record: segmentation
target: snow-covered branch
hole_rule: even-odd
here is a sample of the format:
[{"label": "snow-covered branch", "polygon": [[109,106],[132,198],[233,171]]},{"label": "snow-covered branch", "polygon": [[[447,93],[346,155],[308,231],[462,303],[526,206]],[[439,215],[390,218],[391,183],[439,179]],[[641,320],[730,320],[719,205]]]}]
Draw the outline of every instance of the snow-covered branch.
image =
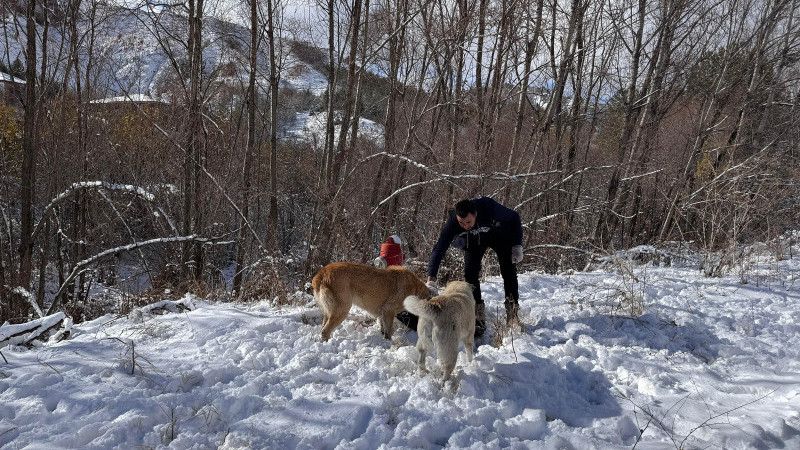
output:
[{"label": "snow-covered branch", "polygon": [[592,255],[597,255],[596,253],[588,250],[573,246],[554,244],[540,244],[529,247],[525,250],[534,249],[557,249],[577,252]]},{"label": "snow-covered branch", "polygon": [[36,313],[39,318],[43,317],[44,315],[41,309],[36,301],[34,296],[31,292],[20,286],[17,286],[11,291],[12,295],[15,295],[26,300],[31,306]]},{"label": "snow-covered branch", "polygon": [[434,183],[447,180],[441,179],[434,179],[421,182],[414,183],[405,186],[399,189],[394,192],[388,197],[383,200],[371,211],[370,216],[373,216],[377,212],[379,208],[388,202],[393,198],[403,192],[407,190],[412,189],[416,187]]},{"label": "snow-covered branch", "polygon": [[[686,196],[685,203],[689,203],[698,195],[714,186],[732,179],[725,177],[731,173],[735,173],[738,169],[747,167],[749,163],[755,160],[759,157],[769,148],[774,144],[775,140],[773,140],[757,152],[747,158],[743,161],[727,168],[717,175],[711,180]],[[738,178],[734,174],[733,179]]]},{"label": "snow-covered branch", "polygon": [[427,173],[436,178],[440,178],[441,174],[433,170],[429,167],[403,155],[396,154],[385,152],[378,152],[359,160],[345,177],[338,190],[333,198],[336,199],[342,191],[346,183],[357,171],[362,165],[372,160],[380,157],[384,157],[392,159],[397,159],[408,163]]},{"label": "snow-covered branch", "polygon": [[[461,180],[478,180],[515,181],[519,181],[529,178],[557,174],[562,172],[558,170],[554,170],[516,174],[511,174],[503,172],[496,172],[489,174],[471,174],[451,175],[438,172],[427,166],[403,155],[393,154],[385,152],[380,152],[368,156],[356,163],[352,170],[346,175],[345,180],[349,179],[362,164],[379,157],[386,157],[406,162],[429,174],[431,179],[410,184],[397,189],[384,199],[371,211],[370,216],[374,215],[379,208],[401,193],[414,188],[438,182],[444,182],[453,184]],[[601,170],[613,168],[613,166],[592,166],[575,171],[549,187],[547,191],[554,189],[558,186],[565,183],[577,175],[590,170]],[[342,184],[334,197],[335,199],[342,191],[344,183]],[[517,206],[524,205],[530,199]],[[531,198],[537,198],[540,194]]]},{"label": "snow-covered branch", "polygon": [[3,324],[0,328],[0,348],[9,345],[30,345],[33,340],[47,337],[49,332],[59,327],[65,328],[64,334],[68,333],[72,325],[72,320],[64,315],[63,311],[22,324]]},{"label": "snow-covered branch", "polygon": [[41,231],[48,216],[57,206],[77,192],[91,189],[129,192],[151,202],[155,199],[154,195],[140,187],[129,185],[123,185],[100,181],[85,181],[74,183],[61,193],[52,199],[45,209],[40,219],[36,224],[30,240],[34,242]]},{"label": "snow-covered branch", "polygon": [[568,209],[568,210],[556,212],[548,215],[539,217],[527,222],[523,223],[523,227],[528,228],[535,224],[540,224],[564,215],[570,213],[576,214],[586,212],[600,205],[596,203],[597,204],[592,204]]},{"label": "snow-covered branch", "polygon": [[86,267],[106,257],[119,253],[126,252],[143,247],[158,244],[174,243],[192,241],[207,244],[226,244],[231,242],[229,241],[220,242],[214,239],[205,238],[195,235],[182,236],[159,238],[134,243],[105,250],[96,254],[77,263],[70,274],[65,278],[56,294],[52,303],[47,312],[48,315],[54,312],[59,303],[59,300],[69,284],[79,275],[84,271]]},{"label": "snow-covered branch", "polygon": [[620,183],[631,181],[635,179],[646,177],[652,175],[659,173],[663,171],[663,169],[657,169],[646,173],[634,175],[620,179]]},{"label": "snow-covered branch", "polygon": [[[130,236],[131,240],[135,242],[135,235],[125,220],[123,216],[116,207],[111,200],[105,193],[101,191],[100,194],[106,201],[122,223]],[[152,283],[151,272],[148,266],[147,260],[141,249],[138,249],[138,252],[146,271],[148,278]]]},{"label": "snow-covered branch", "polygon": [[[524,201],[514,207],[515,210],[519,210],[523,206],[531,201],[536,199],[549,192],[566,183],[573,178],[578,175],[591,170],[604,170],[613,168],[614,166],[591,166],[582,168],[571,173],[565,177],[551,184],[550,186],[536,194],[528,198]],[[546,174],[556,173],[561,171],[551,171]]]}]

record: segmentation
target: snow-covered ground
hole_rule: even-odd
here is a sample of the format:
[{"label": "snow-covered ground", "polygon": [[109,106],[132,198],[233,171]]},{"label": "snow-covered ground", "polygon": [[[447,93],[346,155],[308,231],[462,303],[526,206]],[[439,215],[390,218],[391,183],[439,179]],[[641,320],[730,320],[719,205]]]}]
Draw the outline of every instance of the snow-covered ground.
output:
[{"label": "snow-covered ground", "polygon": [[[325,141],[325,137],[327,116],[327,112],[318,112],[313,114],[309,112],[297,112],[292,126],[287,128],[285,138],[296,140],[309,142],[314,148],[321,148]],[[378,146],[383,146],[384,140],[384,126],[366,118],[359,117],[359,137],[371,140]],[[336,120],[334,128],[334,132],[337,140],[341,129],[340,121]]]},{"label": "snow-covered ground", "polygon": [[[349,448],[521,448],[578,449],[682,448],[747,449],[800,448],[800,260],[759,252],[721,278],[703,278],[696,258],[672,258],[672,266],[611,262],[588,271],[560,275],[520,274],[522,318],[528,324],[526,334],[505,335],[501,346],[492,346],[493,322],[502,308],[502,280],[490,276],[483,285],[490,325],[486,335],[477,342],[476,360],[467,365],[462,351],[453,381],[439,383],[437,361],[428,360],[433,371],[421,377],[416,368],[415,333],[399,326],[391,342],[382,338],[374,321],[356,309],[327,343],[320,340],[321,314],[307,296],[305,305],[276,307],[267,302],[246,305],[183,299],[195,309],[155,314],[144,308],[124,317],[108,316],[73,326],[70,339],[29,349],[6,346],[0,352],[0,448]],[[639,319],[626,318],[618,307],[622,298],[644,307]]]},{"label": "snow-covered ground", "polygon": [[282,87],[300,91],[308,91],[317,96],[323,96],[327,90],[328,84],[327,77],[309,64],[302,61],[295,55],[291,53],[286,56],[286,60],[283,64],[285,69],[281,76]]}]

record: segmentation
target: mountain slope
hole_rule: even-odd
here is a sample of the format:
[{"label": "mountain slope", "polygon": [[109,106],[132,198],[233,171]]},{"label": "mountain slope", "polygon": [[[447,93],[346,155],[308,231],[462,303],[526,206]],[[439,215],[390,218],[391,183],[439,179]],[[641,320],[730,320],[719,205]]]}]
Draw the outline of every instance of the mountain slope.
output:
[{"label": "mountain slope", "polygon": [[[122,446],[154,446],[244,448],[437,448],[579,448],[628,449],[639,442],[642,448],[799,448],[800,442],[800,295],[794,282],[800,273],[798,261],[764,258],[751,266],[752,283],[741,285],[741,277],[703,278],[692,260],[677,266],[632,265],[637,280],[602,269],[561,275],[521,274],[521,318],[529,325],[527,334],[504,335],[502,347],[491,346],[495,320],[502,310],[502,280],[490,277],[483,284],[490,326],[486,336],[477,342],[476,359],[468,365],[461,352],[453,381],[441,385],[438,363],[431,354],[430,374],[417,373],[416,334],[400,326],[391,342],[382,338],[373,319],[355,309],[327,343],[319,340],[321,313],[307,295],[305,306],[273,307],[268,302],[246,305],[185,300],[194,304],[195,310],[158,316],[142,309],[126,317],[105,317],[74,327],[71,339],[33,349],[2,348],[7,363],[0,365],[0,446],[41,446],[103,448]],[[639,320],[608,314],[628,293],[641,298],[646,312]]]}]

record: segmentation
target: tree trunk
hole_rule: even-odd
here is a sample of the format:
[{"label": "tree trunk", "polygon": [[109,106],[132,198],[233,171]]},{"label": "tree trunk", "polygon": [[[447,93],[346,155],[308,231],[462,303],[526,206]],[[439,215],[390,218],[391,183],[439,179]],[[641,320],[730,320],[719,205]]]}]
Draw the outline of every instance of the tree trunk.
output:
[{"label": "tree trunk", "polygon": [[279,250],[278,240],[279,236],[278,217],[279,212],[277,187],[278,171],[277,157],[278,149],[277,141],[278,127],[278,106],[280,71],[276,49],[279,44],[275,34],[275,20],[276,20],[273,0],[267,0],[268,24],[267,28],[270,57],[270,141],[270,188],[269,193],[270,205],[269,214],[270,220],[269,224],[270,234],[268,245],[273,250]]},{"label": "tree trunk", "polygon": [[237,250],[235,274],[232,283],[232,290],[236,295],[241,294],[240,290],[242,285],[244,266],[244,260],[247,247],[247,222],[249,218],[249,206],[251,185],[252,159],[256,143],[256,108],[257,104],[256,91],[256,80],[258,35],[257,4],[256,0],[249,0],[250,6],[250,69],[247,94],[248,126],[248,135],[243,166],[243,174],[240,210],[241,214],[237,236]]},{"label": "tree trunk", "polygon": [[318,230],[311,238],[311,248],[309,262],[313,266],[326,264],[331,259],[330,250],[333,243],[335,207],[332,202],[335,193],[334,184],[339,175],[334,172],[336,147],[334,123],[335,119],[335,95],[337,83],[337,74],[338,62],[336,58],[335,35],[337,22],[334,14],[335,6],[335,0],[328,0],[327,4],[328,26],[328,66],[327,83],[328,88],[327,97],[327,111],[325,141],[318,185],[319,196],[316,202],[314,216],[319,225]]},{"label": "tree trunk", "polygon": [[[459,137],[462,125],[462,111],[461,102],[465,64],[466,50],[464,46],[466,38],[468,23],[471,11],[467,4],[466,0],[458,0],[459,18],[457,35],[458,37],[453,44],[455,48],[455,54],[456,74],[454,83],[451,86],[450,99],[451,97],[449,120],[450,143],[449,147],[448,164],[447,168],[449,174],[454,174],[456,157],[459,146]],[[442,212],[442,216],[446,217],[451,206],[454,202],[454,188],[451,183],[448,187],[447,201]]]},{"label": "tree trunk", "polygon": [[[480,173],[485,173],[486,169],[487,161],[483,154],[483,142],[487,127],[488,115],[485,109],[485,90],[483,78],[483,63],[484,45],[486,30],[486,18],[489,0],[479,0],[477,40],[475,71],[475,88],[476,102],[478,125],[474,153],[477,164],[476,167]],[[483,193],[483,177],[481,177],[479,191]]]},{"label": "tree trunk", "polygon": [[[71,11],[70,26],[70,49],[75,71],[76,109],[77,134],[78,144],[77,154],[83,159],[82,179],[88,179],[88,155],[86,151],[86,126],[83,95],[82,76],[79,56],[78,35],[77,25],[82,0],[72,0],[70,7]],[[76,219],[75,234],[74,239],[75,243],[74,262],[85,259],[87,254],[86,242],[87,235],[89,199],[84,192],[80,192],[76,199]],[[85,300],[79,296],[84,292],[85,275],[81,274],[78,278],[78,297],[74,300],[79,301]]]},{"label": "tree trunk", "polygon": [[[511,147],[508,158],[506,169],[506,173],[511,173],[518,146],[519,148],[521,138],[526,106],[529,102],[528,95],[528,89],[531,73],[531,67],[533,59],[538,47],[537,43],[540,38],[542,26],[542,19],[544,0],[537,0],[537,11],[533,35],[529,37],[525,47],[524,66],[523,78],[520,87],[520,91],[516,108],[516,118]],[[505,190],[505,201],[511,201],[511,183],[509,183]]]},{"label": "tree trunk", "polygon": [[334,167],[335,177],[335,181],[338,185],[338,179],[342,165],[345,165],[350,156],[347,151],[347,138],[350,131],[350,124],[351,120],[359,120],[352,117],[355,106],[355,102],[357,75],[356,71],[357,67],[359,39],[361,28],[361,20],[362,0],[354,0],[351,15],[350,36],[346,93],[342,107],[341,120]]},{"label": "tree trunk", "polygon": [[500,119],[501,107],[504,101],[503,89],[508,65],[508,42],[514,32],[512,25],[517,9],[517,2],[510,2],[503,0],[501,15],[501,20],[498,32],[498,41],[495,50],[495,63],[489,95],[488,123],[484,132],[484,138],[482,158],[488,169],[481,172],[487,173],[492,168],[488,166],[492,158],[492,151],[496,126]]},{"label": "tree trunk", "polygon": [[755,45],[751,52],[749,62],[752,66],[745,99],[741,104],[737,114],[737,122],[735,127],[728,137],[726,150],[719,154],[714,164],[714,168],[718,169],[728,160],[733,159],[735,151],[743,142],[742,134],[750,111],[753,107],[754,98],[762,78],[761,72],[764,59],[765,48],[768,43],[768,37],[776,27],[781,13],[788,4],[787,0],[772,0],[760,22]]},{"label": "tree trunk", "polygon": [[[184,162],[184,192],[182,234],[187,237],[197,231],[200,225],[201,215],[198,206],[199,185],[198,175],[200,171],[202,162],[201,145],[201,138],[203,132],[201,101],[202,28],[203,0],[189,0],[189,12],[188,21],[189,31],[187,56],[190,61],[188,111],[188,140]],[[196,278],[202,274],[202,251],[201,246],[193,242],[187,241],[182,244],[182,255],[181,262],[182,278],[187,279],[190,274],[189,260],[194,252],[194,271],[192,275]]]},{"label": "tree trunk", "polygon": [[[29,291],[32,268],[32,252],[33,248],[32,235],[34,223],[34,205],[36,180],[37,138],[36,118],[38,106],[36,88],[37,79],[36,24],[35,20],[36,0],[28,0],[26,15],[26,80],[23,143],[23,156],[21,176],[20,203],[21,218],[20,227],[20,262],[17,285]],[[18,297],[16,308],[12,307],[12,315],[22,318],[27,316],[29,307],[26,301]]]},{"label": "tree trunk", "polygon": [[334,106],[335,94],[337,86],[337,72],[338,62],[335,57],[335,29],[336,23],[334,15],[335,4],[335,0],[328,0],[327,8],[328,18],[328,54],[329,64],[327,78],[328,91],[327,94],[327,109],[326,128],[325,151],[324,149],[325,160],[323,166],[324,170],[323,185],[325,189],[329,189],[333,181],[333,165],[335,154],[335,149],[334,124],[335,120],[334,113]]},{"label": "tree trunk", "polygon": [[616,225],[617,217],[613,210],[624,168],[624,163],[629,150],[639,107],[636,102],[637,85],[639,78],[640,62],[643,50],[643,39],[645,23],[646,0],[639,0],[638,7],[638,21],[634,41],[631,64],[631,74],[630,81],[625,94],[625,119],[621,136],[618,144],[616,165],[608,184],[605,202],[607,207],[601,211],[595,230],[594,237],[595,245],[601,248],[607,248],[611,244],[612,232]]}]

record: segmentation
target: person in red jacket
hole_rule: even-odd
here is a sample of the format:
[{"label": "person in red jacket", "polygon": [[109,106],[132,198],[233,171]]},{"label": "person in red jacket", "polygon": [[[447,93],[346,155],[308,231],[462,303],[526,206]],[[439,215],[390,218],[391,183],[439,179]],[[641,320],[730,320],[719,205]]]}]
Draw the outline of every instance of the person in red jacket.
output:
[{"label": "person in red jacket", "polygon": [[485,306],[481,296],[479,276],[483,257],[487,249],[491,248],[497,256],[504,284],[506,317],[507,325],[521,327],[518,317],[519,303],[519,292],[516,265],[523,260],[522,235],[522,228],[519,214],[488,197],[481,197],[470,200],[458,201],[441,231],[439,238],[432,251],[428,268],[428,285],[432,293],[437,290],[436,279],[440,264],[447,250],[451,246],[463,249],[465,261],[464,273],[465,281],[473,285],[473,293],[476,303],[476,336],[482,335],[485,330]]}]

